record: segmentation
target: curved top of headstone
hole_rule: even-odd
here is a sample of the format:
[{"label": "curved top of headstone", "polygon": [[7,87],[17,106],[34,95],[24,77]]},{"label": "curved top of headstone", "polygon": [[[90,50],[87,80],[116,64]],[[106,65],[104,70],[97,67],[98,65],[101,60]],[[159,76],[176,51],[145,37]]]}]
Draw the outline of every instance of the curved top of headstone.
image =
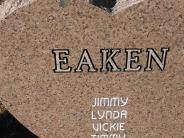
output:
[{"label": "curved top of headstone", "polygon": [[[93,134],[91,124],[91,113],[92,109],[91,104],[92,99],[99,97],[129,97],[131,102],[127,106],[130,116],[128,119],[127,134],[140,137],[147,133],[147,126],[152,125],[152,122],[171,125],[172,121],[167,115],[170,111],[174,118],[181,108],[183,108],[183,100],[180,93],[183,87],[181,83],[183,70],[183,33],[180,27],[183,23],[183,1],[172,2],[173,0],[164,1],[160,0],[152,1],[147,1],[140,6],[136,6],[124,13],[112,16],[101,10],[89,5],[71,5],[63,9],[56,0],[40,0],[13,13],[0,23],[0,94],[1,100],[8,110],[21,122],[32,131],[40,137],[46,138],[81,137],[87,137]],[[140,62],[145,68],[147,54],[145,49],[150,47],[156,49],[158,53],[162,47],[170,47],[170,51],[166,68],[163,72],[156,66],[152,72],[124,72],[88,73],[85,65],[84,72],[80,73],[54,73],[55,62],[52,49],[70,49],[70,55],[68,55],[68,65],[76,69],[84,48],[88,50],[96,68],[100,68],[101,64],[101,56],[100,49],[120,48],[122,51],[116,58],[117,64],[122,68],[124,67],[126,58],[125,48],[141,48]],[[179,119],[174,121],[176,127],[169,132],[175,133],[180,131],[179,123],[183,122]],[[163,103],[169,110],[164,112],[164,118],[159,115]],[[150,121],[144,119],[148,111],[154,114],[149,114]],[[151,129],[157,134],[162,134],[163,130]],[[172,9],[163,5],[172,5]],[[117,110],[122,110],[122,108],[117,107]],[[176,105],[178,109],[171,106]],[[141,131],[138,129],[141,124]],[[169,133],[164,135],[169,137]],[[177,134],[178,138],[182,135]],[[163,8],[154,8],[158,6]]]},{"label": "curved top of headstone", "polygon": [[[76,3],[92,4],[105,10],[111,13],[115,14],[134,5],[139,3],[144,0],[75,0]],[[16,10],[23,7],[31,4],[38,0],[4,0],[0,5],[0,20],[4,19]],[[75,2],[72,0],[57,0],[60,4],[61,7],[65,7],[70,5],[71,2]]]}]

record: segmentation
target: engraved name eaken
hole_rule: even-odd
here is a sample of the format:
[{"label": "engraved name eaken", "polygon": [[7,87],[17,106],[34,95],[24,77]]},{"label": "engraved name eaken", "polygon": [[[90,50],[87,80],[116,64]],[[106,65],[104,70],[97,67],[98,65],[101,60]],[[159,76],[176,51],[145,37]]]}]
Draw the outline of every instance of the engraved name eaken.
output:
[{"label": "engraved name eaken", "polygon": [[[67,73],[74,72],[79,73],[85,71],[85,70],[89,72],[137,72],[142,70],[143,71],[152,71],[154,67],[158,66],[158,68],[162,71],[165,69],[166,65],[167,57],[169,50],[169,48],[163,48],[162,47],[160,51],[158,51],[153,48],[142,49],[136,48],[127,48],[123,50],[121,49],[100,49],[99,51],[100,55],[99,57],[101,62],[101,66],[97,67],[94,62],[89,50],[88,49],[84,49],[79,55],[76,68],[70,65],[69,66],[70,54],[73,52],[69,49],[53,49],[52,52],[54,56],[55,65],[54,70],[55,73]],[[122,58],[125,57],[124,63],[120,64],[116,61],[116,56],[122,56]],[[146,58],[145,63],[145,64],[139,64],[140,58]],[[143,51],[145,56],[141,56],[142,53],[143,55]]]}]

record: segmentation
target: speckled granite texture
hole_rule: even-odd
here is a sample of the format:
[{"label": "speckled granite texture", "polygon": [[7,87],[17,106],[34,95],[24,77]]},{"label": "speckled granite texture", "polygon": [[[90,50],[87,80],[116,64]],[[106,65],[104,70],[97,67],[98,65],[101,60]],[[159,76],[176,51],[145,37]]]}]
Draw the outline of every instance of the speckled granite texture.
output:
[{"label": "speckled granite texture", "polygon": [[[184,0],[146,0],[138,5],[136,5],[123,12],[113,16],[102,10],[91,5],[75,5],[73,4],[63,10],[55,0],[40,0],[30,6],[22,8],[14,13],[5,20],[0,23],[0,95],[3,99],[3,103],[11,113],[29,129],[41,138],[88,138],[92,134],[91,119],[91,100],[96,97],[102,97],[125,96],[129,97],[129,102],[126,108],[129,114],[126,123],[126,133],[129,138],[184,138],[184,114],[183,110],[184,104],[184,49]],[[154,48],[159,51],[161,47],[170,47],[170,51],[168,56],[166,68],[162,73],[156,65],[153,72],[123,73],[81,73],[55,74],[53,71],[54,66],[53,55],[50,49],[57,48],[67,48],[71,49],[71,55],[69,58],[69,65],[75,66],[84,47],[89,50],[95,63],[100,66],[99,50],[102,48],[133,48],[131,47],[144,48]],[[140,62],[144,65],[146,56],[142,54]],[[122,63],[121,55],[117,60]]]}]

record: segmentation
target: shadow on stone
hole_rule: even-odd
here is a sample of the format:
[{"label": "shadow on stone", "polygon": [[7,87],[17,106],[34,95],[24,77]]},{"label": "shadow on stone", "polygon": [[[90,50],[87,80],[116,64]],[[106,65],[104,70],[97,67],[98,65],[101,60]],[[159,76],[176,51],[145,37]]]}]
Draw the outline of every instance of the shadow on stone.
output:
[{"label": "shadow on stone", "polygon": [[39,138],[31,132],[26,128],[15,118],[7,111],[3,112],[5,113],[0,114],[0,138]]},{"label": "shadow on stone", "polygon": [[93,0],[90,2],[94,5],[104,9],[108,11],[108,12],[112,12],[112,8],[116,5],[116,0]]}]

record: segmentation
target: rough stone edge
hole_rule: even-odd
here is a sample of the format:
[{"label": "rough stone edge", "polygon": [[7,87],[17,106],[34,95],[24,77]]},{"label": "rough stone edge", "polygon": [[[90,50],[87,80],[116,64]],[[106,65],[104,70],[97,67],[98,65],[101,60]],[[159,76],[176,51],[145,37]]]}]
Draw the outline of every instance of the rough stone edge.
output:
[{"label": "rough stone edge", "polygon": [[0,102],[0,116],[3,112],[4,114],[4,110],[5,112],[6,110],[3,104]]},{"label": "rough stone edge", "polygon": [[5,0],[0,6],[0,20],[2,20],[12,13],[16,10],[22,7],[30,4],[34,2],[35,1],[37,0]]},{"label": "rough stone edge", "polygon": [[128,8],[140,3],[144,1],[145,0],[118,0],[117,4],[113,7],[112,13],[115,14],[116,14]]},{"label": "rough stone edge", "polygon": [[[38,0],[5,0],[0,6],[0,20],[2,20],[12,13],[16,10],[22,7],[30,4]],[[116,14],[130,7],[143,1],[145,0],[118,0],[117,4],[115,6],[112,10],[112,14]],[[60,0],[61,4],[66,4],[67,3],[71,1],[69,0]],[[79,2],[90,3],[90,0],[79,0]],[[63,5],[64,8],[65,5]]]}]

